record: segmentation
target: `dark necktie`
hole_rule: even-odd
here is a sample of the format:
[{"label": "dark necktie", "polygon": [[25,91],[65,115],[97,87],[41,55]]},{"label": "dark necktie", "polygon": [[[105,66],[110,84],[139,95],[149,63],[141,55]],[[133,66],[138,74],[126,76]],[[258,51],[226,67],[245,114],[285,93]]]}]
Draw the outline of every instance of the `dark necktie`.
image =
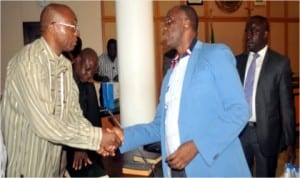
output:
[{"label": "dark necktie", "polygon": [[253,99],[252,96],[253,92],[253,88],[255,72],[256,64],[256,60],[259,56],[259,54],[255,53],[253,55],[253,59],[248,70],[248,72],[246,78],[244,87],[244,91],[246,96],[247,101],[249,105],[250,113],[250,117],[252,114],[252,103]]}]

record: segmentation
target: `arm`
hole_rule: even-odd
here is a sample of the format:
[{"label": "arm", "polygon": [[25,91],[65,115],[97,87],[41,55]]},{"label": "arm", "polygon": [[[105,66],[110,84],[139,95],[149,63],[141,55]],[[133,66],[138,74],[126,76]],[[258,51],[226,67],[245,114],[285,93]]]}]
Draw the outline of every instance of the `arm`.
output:
[{"label": "arm", "polygon": [[98,150],[99,149],[102,136],[102,132],[101,128],[92,127],[87,120],[83,118],[78,102],[78,92],[76,88],[75,83],[70,77],[72,76],[71,70],[71,66],[69,65],[68,71],[65,75],[68,80],[72,80],[70,87],[69,97],[74,97],[73,99],[67,100],[68,109],[66,107],[64,119],[60,119],[58,114],[55,114],[49,83],[49,78],[48,63],[44,61],[31,59],[32,60],[22,60],[20,66],[20,70],[14,79],[17,86],[22,86],[22,89],[18,88],[16,89],[19,94],[18,99],[24,107],[24,111],[25,117],[31,128],[38,136],[55,143],[61,143],[76,147],[94,150]]},{"label": "arm", "polygon": [[290,65],[289,60],[285,58],[283,63],[279,87],[280,107],[282,115],[283,128],[285,143],[288,147],[287,148],[287,162],[294,162],[295,158],[295,147],[294,149],[295,143],[295,112],[293,103],[292,84],[292,77]]},{"label": "arm", "polygon": [[205,130],[200,132],[202,133],[194,136],[193,140],[197,147],[199,152],[209,165],[213,164],[214,160],[233,142],[238,139],[239,134],[247,122],[249,115],[248,105],[246,101],[241,83],[235,65],[235,59],[230,49],[221,45],[214,46],[216,45],[207,48],[206,50],[207,74],[208,82],[212,83],[209,88],[214,94],[210,96],[213,101],[206,101],[206,106],[211,109],[214,108],[214,114],[209,109],[203,117],[207,120]]}]

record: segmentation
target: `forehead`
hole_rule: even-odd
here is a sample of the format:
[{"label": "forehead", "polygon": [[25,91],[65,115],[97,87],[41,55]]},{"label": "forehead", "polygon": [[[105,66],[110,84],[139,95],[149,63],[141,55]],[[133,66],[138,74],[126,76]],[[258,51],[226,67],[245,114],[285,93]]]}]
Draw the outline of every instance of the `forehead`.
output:
[{"label": "forehead", "polygon": [[81,60],[85,63],[97,63],[98,58],[96,57],[98,56],[95,56],[89,53],[85,53],[85,54],[81,56]]},{"label": "forehead", "polygon": [[247,23],[247,27],[255,26],[258,27],[263,27],[264,25],[264,23],[257,19],[250,19]]},{"label": "forehead", "polygon": [[168,12],[166,16],[166,18],[174,17],[178,16],[183,15],[183,11],[180,11],[180,9],[175,7],[176,8],[174,8],[169,11]]},{"label": "forehead", "polygon": [[72,10],[65,8],[63,8],[59,10],[59,13],[57,13],[55,18],[57,19],[55,20],[63,20],[68,22],[77,23],[77,18],[75,14]]}]

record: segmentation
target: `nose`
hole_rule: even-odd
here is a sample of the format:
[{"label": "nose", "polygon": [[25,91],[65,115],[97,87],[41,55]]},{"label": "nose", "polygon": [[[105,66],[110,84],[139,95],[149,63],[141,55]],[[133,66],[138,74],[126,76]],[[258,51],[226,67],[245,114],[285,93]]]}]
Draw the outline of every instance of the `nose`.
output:
[{"label": "nose", "polygon": [[246,34],[246,39],[251,39],[252,37],[252,33],[249,31],[247,31]]}]

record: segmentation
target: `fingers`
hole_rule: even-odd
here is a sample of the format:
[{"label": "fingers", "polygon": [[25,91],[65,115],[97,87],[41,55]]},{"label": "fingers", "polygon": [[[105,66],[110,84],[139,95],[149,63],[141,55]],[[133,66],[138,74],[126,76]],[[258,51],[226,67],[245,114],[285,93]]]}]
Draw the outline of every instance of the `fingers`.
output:
[{"label": "fingers", "polygon": [[122,143],[124,138],[122,129],[117,127],[113,127],[112,129],[108,128],[106,129],[106,133],[107,133],[111,135],[110,138],[112,139],[111,141],[116,144],[111,144],[117,147],[119,147]]},{"label": "fingers", "polygon": [[179,146],[180,147],[166,158],[166,162],[169,166],[171,168],[180,170],[187,166],[192,159],[194,159],[194,158],[198,152],[198,151],[193,141],[189,141]]},{"label": "fingers", "polygon": [[84,151],[75,151],[74,154],[73,162],[72,167],[76,170],[81,170],[81,169],[84,165],[85,167],[89,164],[92,164],[92,162],[89,158],[86,152]]},{"label": "fingers", "polygon": [[108,128],[105,130],[110,133],[114,133],[118,136],[122,143],[124,139],[124,134],[122,129],[118,127],[113,127],[112,129]]},{"label": "fingers", "polygon": [[103,147],[99,147],[101,148],[97,151],[97,153],[102,155],[104,157],[111,156],[115,156],[115,150],[110,151],[107,149]]},{"label": "fingers", "polygon": [[103,156],[115,156],[115,150],[122,144],[123,140],[123,131],[119,128],[115,128],[111,129],[107,128],[106,130],[102,129],[102,138],[100,146],[100,148],[97,152]]},{"label": "fingers", "polygon": [[92,162],[89,157],[85,160],[86,164],[87,167],[87,164],[91,165],[92,163]]}]

